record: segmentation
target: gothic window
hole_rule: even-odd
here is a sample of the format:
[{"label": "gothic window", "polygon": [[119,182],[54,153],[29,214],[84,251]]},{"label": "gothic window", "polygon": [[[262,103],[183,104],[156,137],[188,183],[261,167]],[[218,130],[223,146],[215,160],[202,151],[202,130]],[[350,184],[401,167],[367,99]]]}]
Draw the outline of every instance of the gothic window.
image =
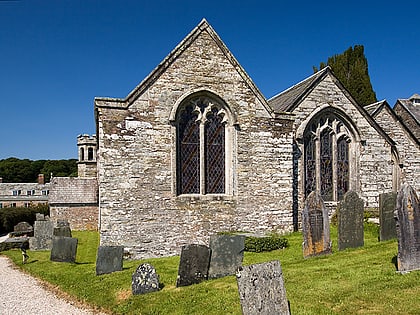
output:
[{"label": "gothic window", "polygon": [[305,196],[308,196],[311,191],[318,190],[325,201],[337,201],[342,199],[344,195],[349,189],[349,174],[350,170],[349,163],[349,142],[351,142],[350,134],[344,123],[337,117],[333,113],[323,115],[313,121],[307,130],[304,137],[304,151],[305,155],[304,159],[305,181]]},{"label": "gothic window", "polygon": [[187,102],[179,109],[177,120],[177,194],[226,194],[226,147],[225,149],[226,137],[227,120],[225,108],[209,98],[205,97],[198,97]]}]

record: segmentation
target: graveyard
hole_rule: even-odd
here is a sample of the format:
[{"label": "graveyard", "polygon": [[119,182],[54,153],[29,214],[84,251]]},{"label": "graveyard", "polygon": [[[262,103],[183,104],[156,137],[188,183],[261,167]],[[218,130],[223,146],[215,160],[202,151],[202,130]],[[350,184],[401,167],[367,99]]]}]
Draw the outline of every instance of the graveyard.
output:
[{"label": "graveyard", "polygon": [[[396,238],[379,242],[379,230],[377,225],[364,223],[364,246],[338,251],[338,234],[336,225],[330,227],[332,249],[330,254],[304,258],[302,250],[303,237],[301,231],[286,236],[289,243],[289,248],[259,253],[244,252],[243,267],[266,262],[280,261],[287,298],[292,314],[418,314],[420,303],[418,296],[420,288],[420,271],[405,273],[397,272],[398,243]],[[26,264],[21,263],[22,258],[19,249],[12,249],[1,253],[10,257],[19,268],[49,283],[51,288],[64,293],[66,297],[100,311],[115,314],[242,314],[237,281],[235,275],[206,280],[192,285],[177,287],[177,279],[180,256],[176,256],[143,260],[124,260],[122,270],[107,274],[96,275],[96,259],[99,242],[98,232],[86,231],[72,231],[72,237],[79,239],[75,263],[65,263],[50,260],[51,250],[28,251],[30,258]],[[133,295],[131,284],[133,274],[142,263],[150,263],[159,275],[160,291],[145,294]]]}]

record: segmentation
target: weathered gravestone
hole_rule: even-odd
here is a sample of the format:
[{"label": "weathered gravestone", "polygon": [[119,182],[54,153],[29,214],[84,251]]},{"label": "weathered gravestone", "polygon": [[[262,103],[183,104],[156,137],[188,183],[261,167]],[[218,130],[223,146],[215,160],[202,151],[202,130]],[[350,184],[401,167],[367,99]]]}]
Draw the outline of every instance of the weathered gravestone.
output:
[{"label": "weathered gravestone", "polygon": [[392,239],[397,237],[397,232],[394,211],[395,213],[397,195],[394,191],[389,193],[384,193],[379,195],[379,217],[380,227],[379,240],[384,241]]},{"label": "weathered gravestone", "polygon": [[258,314],[270,315],[274,314],[278,315],[285,314],[290,314],[289,305],[287,300],[281,266],[279,261],[272,261],[265,263],[241,267],[240,268],[236,275],[242,311],[243,315],[254,315]]},{"label": "weathered gravestone", "polygon": [[34,221],[34,236],[30,238],[29,243],[31,250],[50,250],[52,247],[52,242],[54,227],[54,222],[47,220],[43,220],[39,221]]},{"label": "weathered gravestone", "polygon": [[55,236],[72,237],[70,226],[70,224],[68,221],[60,220],[59,220],[54,228],[53,235]]},{"label": "weathered gravestone", "polygon": [[344,195],[344,199],[339,203],[338,210],[338,249],[343,250],[347,248],[354,248],[364,246],[364,205],[363,201],[355,191],[349,191]]},{"label": "weathered gravestone", "polygon": [[189,245],[182,246],[176,286],[178,287],[183,286],[187,286],[193,284],[199,283],[204,280],[207,280],[208,276],[208,272],[210,260],[211,249],[205,245],[191,244]]},{"label": "weathered gravestone", "polygon": [[305,202],[305,206],[302,212],[302,229],[304,241],[303,242],[303,253],[304,257],[307,257],[319,255],[330,254],[332,251],[331,247],[330,230],[328,211],[325,206],[323,201],[319,193],[313,191],[308,196]]},{"label": "weathered gravestone", "polygon": [[159,285],[159,276],[156,272],[155,268],[151,264],[145,263],[140,265],[132,276],[132,294],[134,295],[143,294],[160,290]]},{"label": "weathered gravestone", "polygon": [[50,260],[58,262],[67,262],[74,263],[76,259],[78,240],[77,238],[63,237],[57,237],[57,236],[53,238],[53,242],[51,251]]},{"label": "weathered gravestone", "polygon": [[33,228],[28,222],[26,222],[22,221],[24,222],[19,222],[18,224],[14,226],[14,231],[9,234],[14,237],[21,236],[25,236],[23,235],[29,236],[33,236],[34,229]]},{"label": "weathered gravestone", "polygon": [[397,267],[399,271],[403,272],[420,269],[420,210],[419,199],[414,189],[408,185],[403,185],[398,193],[397,200],[396,214],[397,222],[398,252]]},{"label": "weathered gravestone", "polygon": [[212,235],[210,238],[210,244],[211,254],[209,270],[208,274],[209,278],[217,278],[235,274],[236,271],[239,266],[242,266],[245,244],[245,235]]},{"label": "weathered gravestone", "polygon": [[98,249],[96,263],[96,275],[106,274],[111,273],[115,271],[121,271],[123,267],[123,258],[124,246],[99,246]]},{"label": "weathered gravestone", "polygon": [[36,213],[35,216],[36,214],[36,221],[42,221],[47,220],[44,214],[40,213]]}]

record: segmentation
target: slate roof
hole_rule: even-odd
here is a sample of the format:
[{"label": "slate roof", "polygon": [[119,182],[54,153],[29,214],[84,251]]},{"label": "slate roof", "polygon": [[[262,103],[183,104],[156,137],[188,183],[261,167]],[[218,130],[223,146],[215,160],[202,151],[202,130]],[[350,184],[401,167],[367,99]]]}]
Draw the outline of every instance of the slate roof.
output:
[{"label": "slate roof", "polygon": [[417,122],[420,126],[420,95],[418,94],[414,94],[408,99],[398,99],[398,101],[411,115]]},{"label": "slate roof", "polygon": [[327,66],[306,79],[300,82],[284,91],[280,93],[268,100],[269,105],[273,108],[274,112],[291,112],[298,104],[316,85],[327,73],[331,71],[331,67]]},{"label": "slate roof", "polygon": [[370,116],[375,117],[381,110],[386,104],[386,100],[383,100],[364,106],[364,109],[368,112]]}]

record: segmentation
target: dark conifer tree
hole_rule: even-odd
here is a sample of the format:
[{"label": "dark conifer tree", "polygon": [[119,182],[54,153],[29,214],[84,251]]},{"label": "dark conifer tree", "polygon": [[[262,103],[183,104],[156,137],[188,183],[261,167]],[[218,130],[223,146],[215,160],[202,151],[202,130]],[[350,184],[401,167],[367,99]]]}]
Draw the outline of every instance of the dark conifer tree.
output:
[{"label": "dark conifer tree", "polygon": [[[364,53],[364,49],[363,45],[357,45],[348,49],[343,53],[329,57],[327,63],[321,62],[320,65],[320,69],[329,66],[340,81],[358,103],[363,106],[377,102],[376,94],[373,90],[368,72],[368,63]],[[315,66],[313,71],[319,71]]]}]

